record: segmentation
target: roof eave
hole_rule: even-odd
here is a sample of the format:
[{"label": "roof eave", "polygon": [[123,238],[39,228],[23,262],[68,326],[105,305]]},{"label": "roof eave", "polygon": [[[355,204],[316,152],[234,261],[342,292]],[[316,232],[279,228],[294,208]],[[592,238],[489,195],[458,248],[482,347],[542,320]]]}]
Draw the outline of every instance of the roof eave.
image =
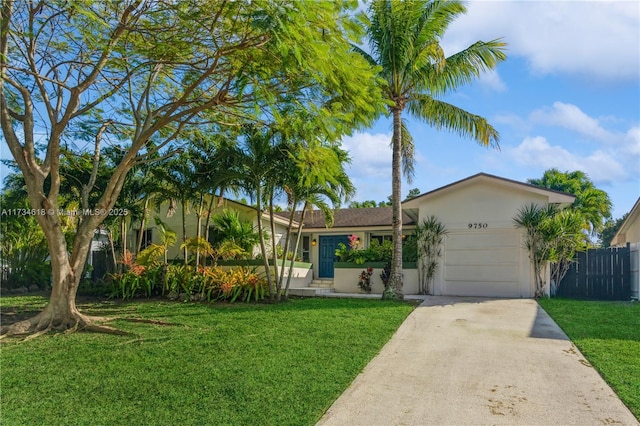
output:
[{"label": "roof eave", "polygon": [[618,240],[627,233],[630,227],[640,214],[640,196],[632,208],[627,217],[623,222],[618,230],[611,240],[611,243],[620,243]]}]

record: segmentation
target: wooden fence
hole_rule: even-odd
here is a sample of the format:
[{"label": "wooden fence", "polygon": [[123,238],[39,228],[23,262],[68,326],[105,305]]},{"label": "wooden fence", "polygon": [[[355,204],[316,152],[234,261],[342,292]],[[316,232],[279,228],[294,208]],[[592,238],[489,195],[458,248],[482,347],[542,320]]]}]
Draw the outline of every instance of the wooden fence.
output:
[{"label": "wooden fence", "polygon": [[573,263],[557,289],[555,296],[589,300],[629,300],[631,297],[630,246],[619,248],[593,249],[577,253]]}]

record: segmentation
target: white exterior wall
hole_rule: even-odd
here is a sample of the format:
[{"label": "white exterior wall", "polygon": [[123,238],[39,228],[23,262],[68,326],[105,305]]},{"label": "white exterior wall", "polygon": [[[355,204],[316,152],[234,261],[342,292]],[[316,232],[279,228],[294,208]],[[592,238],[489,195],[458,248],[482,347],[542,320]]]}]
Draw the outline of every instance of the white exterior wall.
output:
[{"label": "white exterior wall", "polygon": [[453,191],[444,190],[441,194],[435,194],[422,202],[419,207],[419,222],[434,214],[445,226],[448,232],[444,242],[443,253],[433,287],[434,294],[478,295],[510,297],[533,297],[535,290],[535,283],[527,251],[523,246],[523,232],[515,228],[513,219],[522,206],[532,203],[546,205],[547,197],[505,185],[482,181],[457,186]]},{"label": "white exterior wall", "polygon": [[[308,287],[313,278],[313,269],[305,267],[293,267],[290,288],[301,288]],[[283,286],[286,286],[286,281],[289,274],[289,264],[287,261],[284,276]],[[257,274],[264,274],[265,268],[263,265],[255,266]],[[219,267],[226,271],[236,269],[238,265],[233,266],[223,265]],[[278,274],[281,270],[281,266],[278,266]],[[272,275],[274,274],[273,267],[272,268]]]},{"label": "white exterior wall", "polygon": [[[358,284],[360,274],[367,268],[366,264],[355,268],[334,268],[334,291],[337,293],[366,293],[359,288]],[[403,269],[403,293],[406,295],[414,295],[418,294],[418,273],[417,269]],[[380,275],[382,268],[374,268],[371,280],[372,287],[371,294],[382,294],[384,290],[384,285],[381,280]]]},{"label": "white exterior wall", "polygon": [[625,233],[625,242],[640,243],[640,215],[638,215],[629,228]]}]

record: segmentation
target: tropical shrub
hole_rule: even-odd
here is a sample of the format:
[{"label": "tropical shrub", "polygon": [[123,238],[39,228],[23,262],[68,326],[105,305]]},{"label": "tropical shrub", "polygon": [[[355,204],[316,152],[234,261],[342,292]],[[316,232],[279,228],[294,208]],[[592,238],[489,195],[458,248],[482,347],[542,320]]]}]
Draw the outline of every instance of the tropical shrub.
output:
[{"label": "tropical shrub", "polygon": [[228,301],[232,303],[238,300],[247,302],[251,300],[263,300],[268,289],[267,280],[253,269],[239,267],[226,271],[219,267],[197,267],[180,264],[164,264],[151,267],[130,269],[124,273],[112,275],[110,296],[120,298],[124,300],[142,297],[164,296],[174,299],[180,298],[186,300]]},{"label": "tropical shrub", "polygon": [[372,288],[371,285],[371,278],[373,274],[373,268],[369,267],[367,269],[362,271],[359,277],[359,281],[358,284],[359,288],[367,293],[370,293]]},{"label": "tropical shrub", "polygon": [[545,273],[547,264],[551,262],[550,276],[552,281],[551,292],[553,293],[567,271],[576,251],[585,247],[586,234],[582,232],[583,219],[580,213],[573,210],[559,210],[555,205],[542,206],[533,203],[522,206],[513,220],[516,228],[523,229],[525,234],[524,245],[527,250],[533,268],[536,286],[535,297],[539,298],[544,296],[546,285],[546,278]]},{"label": "tropical shrub", "polygon": [[4,213],[21,209],[6,208],[18,206],[24,211],[31,211],[26,199],[19,204],[6,203],[7,200],[5,194],[0,194],[0,203],[3,207],[3,212],[0,222],[0,253],[1,265],[6,271],[3,275],[2,287],[9,288],[28,287],[34,284],[38,285],[41,289],[48,287],[50,281],[51,271],[50,263],[48,260],[49,252],[44,234],[38,224],[35,216],[31,215],[16,216]]},{"label": "tropical shrub", "polygon": [[415,235],[408,235],[403,242],[403,262],[417,262],[419,258],[418,249],[417,239]]},{"label": "tropical shrub", "polygon": [[[357,246],[353,246],[347,247],[344,243],[339,243],[335,253],[340,262],[345,262],[359,264],[364,264],[368,262],[391,262],[393,247],[392,241],[386,240],[381,243],[376,239],[372,239],[368,247],[364,249],[358,249]],[[410,258],[404,261],[413,261],[415,257],[415,253],[408,249],[408,257]],[[411,241],[408,237],[407,241]]]},{"label": "tropical shrub", "polygon": [[213,242],[213,247],[216,248],[226,242],[230,242],[241,248],[246,253],[251,253],[254,246],[258,244],[260,240],[260,236],[257,230],[251,222],[241,219],[237,210],[225,209],[220,214],[212,216],[212,220],[213,226],[210,232],[210,238]]},{"label": "tropical shrub", "polygon": [[430,216],[417,225],[415,231],[415,239],[419,262],[419,266],[418,270],[419,276],[419,294],[432,294],[432,285],[437,269],[439,260],[442,254],[442,243],[447,232],[445,226],[434,216]]},{"label": "tropical shrub", "polygon": [[343,243],[339,243],[335,253],[340,262],[346,262],[358,264],[363,264],[367,262],[371,262],[386,261],[387,255],[390,260],[391,252],[388,247],[391,247],[391,242],[386,241],[381,245],[375,238],[367,249],[358,249],[353,246],[348,247]]},{"label": "tropical shrub", "polygon": [[220,300],[227,300],[232,303],[237,300],[246,301],[254,300],[257,301],[263,299],[267,293],[268,287],[266,279],[260,276],[252,269],[242,267],[238,267],[231,270],[225,271],[219,268],[211,268],[210,275],[212,278],[210,287],[207,293],[207,300],[215,299]]}]

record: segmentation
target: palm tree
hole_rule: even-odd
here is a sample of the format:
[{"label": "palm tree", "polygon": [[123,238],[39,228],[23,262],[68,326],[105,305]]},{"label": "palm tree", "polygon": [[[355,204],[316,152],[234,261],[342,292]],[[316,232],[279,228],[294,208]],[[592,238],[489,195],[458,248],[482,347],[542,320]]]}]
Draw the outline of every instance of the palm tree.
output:
[{"label": "palm tree", "polygon": [[169,203],[167,217],[171,217],[175,213],[177,205],[180,204],[182,221],[182,240],[183,260],[185,267],[188,263],[188,250],[189,246],[184,244],[188,240],[186,216],[190,213],[191,204],[199,202],[199,184],[194,175],[194,166],[191,156],[191,152],[187,151],[179,156],[170,159],[156,165],[152,170],[153,175],[157,182],[156,193],[156,207],[158,208],[165,202]]},{"label": "palm tree", "polygon": [[255,245],[259,243],[259,236],[252,222],[241,219],[237,210],[224,209],[220,214],[212,216],[213,230],[212,238],[216,247],[218,247],[228,241],[232,242],[243,250],[246,254],[251,254]]},{"label": "palm tree", "polygon": [[369,7],[370,22],[367,32],[371,54],[354,46],[372,65],[379,67],[383,94],[389,104],[388,110],[393,120],[392,153],[392,172],[393,254],[389,289],[383,294],[383,298],[402,298],[402,249],[401,172],[410,180],[413,174],[414,145],[402,115],[406,109],[413,116],[437,128],[445,128],[474,139],[483,146],[498,146],[499,134],[485,119],[443,101],[438,98],[471,81],[485,71],[495,68],[498,63],[507,58],[503,51],[506,44],[498,40],[486,42],[479,41],[459,52],[447,57],[439,43],[449,24],[467,10],[459,0],[420,0],[410,1],[388,0],[374,0]]},{"label": "palm tree", "polygon": [[[288,206],[290,211],[287,236],[291,236],[294,230],[293,223],[297,207],[301,206],[297,229],[295,229],[297,236],[291,251],[297,254],[300,243],[303,225],[306,213],[315,207],[323,212],[327,226],[332,226],[334,209],[339,207],[343,200],[348,201],[355,193],[355,189],[343,166],[349,162],[347,152],[335,146],[325,146],[316,141],[292,144],[291,161],[286,172],[282,174],[283,180],[281,184],[285,189],[288,199]],[[294,259],[290,259],[288,276],[284,291],[285,298],[287,297],[293,271]],[[284,249],[285,253],[289,251],[290,239],[286,239]],[[284,275],[285,262],[283,261],[280,277],[282,282]]]},{"label": "palm tree", "polygon": [[[233,160],[233,167],[230,171],[228,181],[234,182],[255,200],[260,249],[262,254],[265,271],[270,271],[269,261],[264,229],[262,219],[263,209],[269,205],[269,200],[273,200],[273,192],[282,161],[283,152],[278,145],[272,142],[274,134],[272,129],[256,127],[252,125],[248,125],[243,128],[242,136],[243,140],[238,147],[232,147],[225,151]],[[267,279],[270,291],[270,299],[275,300],[276,296],[277,268],[274,268],[275,278],[267,272]],[[275,255],[274,239],[272,237],[272,251]]]},{"label": "palm tree", "polygon": [[544,272],[546,263],[551,259],[551,252],[552,248],[549,235],[545,230],[546,224],[550,219],[557,214],[557,208],[553,205],[542,206],[532,203],[521,207],[513,220],[516,227],[524,230],[524,245],[528,252],[534,273],[535,283],[535,297],[539,298],[544,296],[544,292],[546,285],[546,281]]},{"label": "palm tree", "polygon": [[611,218],[611,211],[612,203],[607,193],[603,190],[597,189],[587,174],[581,171],[561,172],[556,167],[545,171],[542,178],[538,179],[528,179],[529,183],[537,186],[565,192],[577,196],[571,208],[580,214],[583,219],[583,229],[593,237],[602,230],[607,219]]}]

